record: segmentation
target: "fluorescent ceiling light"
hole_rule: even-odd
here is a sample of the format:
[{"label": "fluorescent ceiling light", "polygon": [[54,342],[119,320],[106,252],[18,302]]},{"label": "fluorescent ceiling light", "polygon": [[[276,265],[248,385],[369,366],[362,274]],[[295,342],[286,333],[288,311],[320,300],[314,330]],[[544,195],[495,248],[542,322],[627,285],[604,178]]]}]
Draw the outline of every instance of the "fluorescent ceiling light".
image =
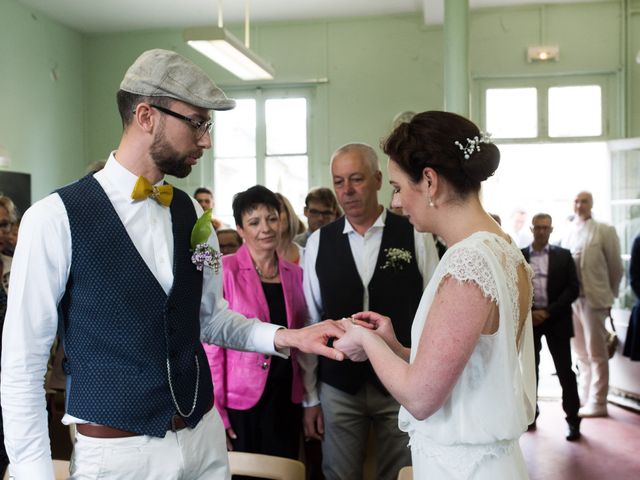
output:
[{"label": "fluorescent ceiling light", "polygon": [[274,71],[272,67],[249,49],[238,39],[225,29],[220,27],[203,27],[187,29],[184,33],[184,38],[187,44],[238,77],[243,80],[269,80],[274,78]]}]

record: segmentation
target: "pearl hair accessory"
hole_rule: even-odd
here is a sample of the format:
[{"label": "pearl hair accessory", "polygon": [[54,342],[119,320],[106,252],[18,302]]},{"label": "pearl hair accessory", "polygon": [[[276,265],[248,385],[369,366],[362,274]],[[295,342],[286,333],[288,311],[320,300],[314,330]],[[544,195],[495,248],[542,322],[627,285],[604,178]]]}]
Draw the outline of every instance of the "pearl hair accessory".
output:
[{"label": "pearl hair accessory", "polygon": [[481,150],[480,146],[481,142],[486,144],[491,143],[491,135],[492,134],[480,131],[480,137],[476,136],[472,138],[466,138],[467,143],[463,146],[458,140],[453,143],[458,146],[460,150],[464,151],[464,158],[469,159],[472,154],[476,151],[480,151]]}]

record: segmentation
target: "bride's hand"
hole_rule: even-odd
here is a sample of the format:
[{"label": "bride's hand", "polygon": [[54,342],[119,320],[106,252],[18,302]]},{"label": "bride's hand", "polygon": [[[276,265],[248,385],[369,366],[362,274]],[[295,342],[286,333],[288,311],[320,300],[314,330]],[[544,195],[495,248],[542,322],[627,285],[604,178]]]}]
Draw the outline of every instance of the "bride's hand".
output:
[{"label": "bride's hand", "polygon": [[352,318],[359,323],[366,322],[374,328],[375,333],[379,335],[391,349],[395,351],[396,347],[401,346],[396,336],[391,319],[389,317],[370,311],[355,313]]},{"label": "bride's hand", "polygon": [[356,325],[369,329],[375,329],[375,325],[364,320],[360,320],[353,317],[349,317],[347,318],[343,318],[339,320],[333,321],[346,332],[351,326]]},{"label": "bride's hand", "polygon": [[368,331],[371,327],[367,325],[363,326],[358,323],[364,323],[354,319],[344,319],[340,321],[345,331],[344,335],[333,343],[334,348],[341,351],[351,360],[355,362],[361,362],[367,360],[368,358],[362,347],[362,343],[363,335],[371,333]]}]

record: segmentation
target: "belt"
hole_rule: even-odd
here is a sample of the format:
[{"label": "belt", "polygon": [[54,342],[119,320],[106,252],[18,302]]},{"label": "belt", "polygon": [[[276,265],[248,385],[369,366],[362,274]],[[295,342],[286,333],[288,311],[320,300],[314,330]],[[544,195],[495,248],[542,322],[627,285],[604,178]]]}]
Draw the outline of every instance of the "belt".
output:
[{"label": "belt", "polygon": [[[84,436],[98,438],[124,438],[141,435],[140,434],[104,425],[100,425],[88,423],[76,424],[77,432]],[[178,414],[174,414],[171,418],[167,431],[177,432],[187,427],[184,418]],[[213,406],[213,399],[208,406],[205,413],[209,412]]]}]

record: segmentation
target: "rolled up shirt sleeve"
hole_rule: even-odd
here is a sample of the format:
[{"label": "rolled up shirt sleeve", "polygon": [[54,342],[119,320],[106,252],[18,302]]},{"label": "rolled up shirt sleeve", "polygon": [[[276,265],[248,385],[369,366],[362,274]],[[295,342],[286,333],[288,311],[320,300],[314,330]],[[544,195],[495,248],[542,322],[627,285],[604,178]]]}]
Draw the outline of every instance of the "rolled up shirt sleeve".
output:
[{"label": "rolled up shirt sleeve", "polygon": [[[205,267],[203,275],[203,288],[200,313],[201,339],[204,343],[213,344],[221,347],[244,351],[254,351],[267,354],[276,355],[286,359],[290,354],[289,349],[276,350],[274,342],[276,331],[283,327],[274,324],[262,322],[256,318],[248,319],[241,314],[230,310],[228,303],[223,296],[223,276],[222,263],[217,272],[211,268]],[[209,241],[210,245],[219,252],[219,245],[215,232],[212,232]]]},{"label": "rolled up shirt sleeve", "polygon": [[[319,229],[309,236],[305,249],[303,276],[303,289],[308,311],[307,324],[314,324],[322,321],[323,309],[320,288],[315,266],[319,244]],[[303,383],[305,392],[303,402],[304,407],[317,406],[320,402],[317,387],[317,379],[318,359],[317,355],[302,353],[298,354],[298,360],[303,372]]]}]

